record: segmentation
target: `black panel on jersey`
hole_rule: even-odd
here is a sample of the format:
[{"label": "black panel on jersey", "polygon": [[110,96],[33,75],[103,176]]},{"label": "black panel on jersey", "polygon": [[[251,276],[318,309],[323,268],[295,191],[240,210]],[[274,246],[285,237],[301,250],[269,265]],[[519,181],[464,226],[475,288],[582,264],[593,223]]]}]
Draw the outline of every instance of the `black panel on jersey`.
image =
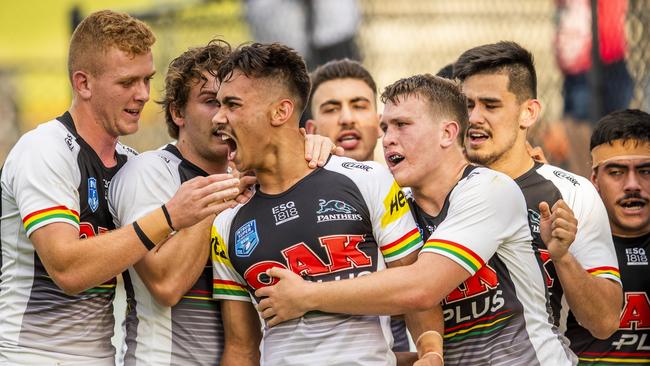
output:
[{"label": "black panel on jersey", "polygon": [[[369,210],[356,184],[348,176],[320,168],[305,177],[286,192],[276,195],[264,194],[258,190],[253,198],[235,214],[229,234],[228,253],[235,270],[248,280],[246,273],[255,274],[259,264],[276,262],[286,266],[291,249],[301,250],[309,256],[310,251],[316,258],[313,264],[331,264],[325,245],[320,243],[323,238],[343,238],[352,236],[363,237],[356,247],[370,262],[360,266],[352,265],[333,271],[326,270],[313,276],[310,268],[301,273],[305,279],[312,281],[328,281],[353,277],[362,272],[373,272],[377,270],[378,251],[373,232]],[[256,230],[247,237],[257,244],[247,253],[237,239],[244,235],[240,229],[254,226]],[[347,211],[351,212],[347,219],[329,220],[323,221],[322,218],[331,214],[333,218],[338,212]],[[258,278],[263,282],[268,281],[268,276],[260,274]]]},{"label": "black panel on jersey", "polygon": [[650,308],[650,232],[640,237],[630,238],[613,237],[615,246],[624,294],[624,306],[621,314],[620,327],[608,340],[600,340],[593,337],[588,330],[578,325],[568,328],[565,336],[571,340],[570,347],[587,365],[587,360],[599,357],[613,359],[612,364],[631,364],[636,359],[650,359]]},{"label": "black panel on jersey", "polygon": [[538,173],[538,169],[545,164],[535,162],[533,167],[515,180],[524,195],[527,207],[529,227],[531,231],[533,247],[535,251],[538,262],[543,270],[548,276],[547,281],[552,281],[552,286],[547,287],[549,294],[549,302],[546,307],[552,307],[548,310],[554,324],[558,325],[561,314],[561,299],[563,295],[563,290],[555,268],[548,254],[547,248],[541,238],[539,222],[540,218],[539,205],[544,200],[551,208],[558,200],[562,199],[562,195],[554,183],[549,180]]},{"label": "black panel on jersey", "polygon": [[208,176],[209,174],[199,167],[184,158],[176,146],[171,144],[169,144],[163,149],[173,154],[180,159],[181,162],[178,168],[181,184],[188,180],[189,180],[198,176]]}]

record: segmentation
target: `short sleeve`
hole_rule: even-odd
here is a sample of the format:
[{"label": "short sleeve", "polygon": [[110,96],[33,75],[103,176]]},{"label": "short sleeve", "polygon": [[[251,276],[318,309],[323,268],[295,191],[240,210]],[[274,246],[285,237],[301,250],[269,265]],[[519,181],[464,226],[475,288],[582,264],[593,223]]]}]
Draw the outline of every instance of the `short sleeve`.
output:
[{"label": "short sleeve", "polygon": [[472,174],[458,185],[452,192],[450,196],[450,204],[447,216],[432,234],[423,247],[420,253],[435,253],[449,258],[473,275],[495,254],[500,245],[518,235],[530,235],[527,224],[525,200],[522,193],[513,181],[505,175],[488,171],[484,171],[477,174]]},{"label": "short sleeve", "polygon": [[617,259],[606,209],[596,190],[590,182],[585,179],[580,181],[581,185],[575,196],[569,203],[578,221],[578,228],[576,237],[569,250],[579,263],[592,275],[609,279],[621,283]]},{"label": "short sleeve", "polygon": [[80,206],[78,188],[80,181],[80,175],[76,160],[78,152],[78,147],[73,145],[69,147],[63,142],[65,137],[61,136],[61,141],[51,141],[55,138],[51,136],[42,136],[42,127],[33,132],[41,132],[41,136],[35,133],[18,143],[5,165],[6,173],[10,180],[13,193],[28,237],[36,230],[51,223],[60,222],[79,227],[79,214]]},{"label": "short sleeve", "polygon": [[226,210],[217,216],[213,224],[211,231],[211,255],[213,271],[213,299],[253,302],[247,289],[245,281],[235,270],[228,256],[227,235],[234,214],[232,210]]},{"label": "short sleeve", "polygon": [[373,233],[383,256],[385,261],[389,262],[400,259],[422,248],[423,242],[413,217],[405,194],[386,168],[378,164],[373,170],[373,176],[366,181],[373,186],[369,187],[368,201],[373,228]]}]

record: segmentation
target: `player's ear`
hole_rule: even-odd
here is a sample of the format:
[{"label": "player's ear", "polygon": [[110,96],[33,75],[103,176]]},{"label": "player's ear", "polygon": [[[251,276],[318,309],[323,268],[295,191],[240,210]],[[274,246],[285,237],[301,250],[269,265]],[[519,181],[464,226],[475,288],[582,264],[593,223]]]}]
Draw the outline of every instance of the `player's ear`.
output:
[{"label": "player's ear", "polygon": [[456,140],[457,140],[460,129],[459,123],[453,120],[450,120],[441,122],[440,137],[440,145],[445,148],[455,144]]},{"label": "player's ear", "polygon": [[305,124],[305,129],[307,134],[317,134],[318,132],[317,125],[313,119],[308,119]]},{"label": "player's ear", "polygon": [[86,72],[81,70],[76,70],[72,75],[71,81],[73,89],[77,95],[78,95],[83,99],[89,99],[92,95],[92,84],[90,75]]},{"label": "player's ear", "polygon": [[178,108],[177,107],[176,103],[170,103],[168,107],[173,120],[175,124],[179,126],[183,126],[185,121],[184,122],[184,117],[182,111]]},{"label": "player's ear", "polygon": [[288,121],[293,114],[294,110],[294,104],[291,100],[287,99],[281,99],[275,106],[271,112],[271,125],[275,127],[282,125],[287,121]]},{"label": "player's ear", "polygon": [[537,120],[541,111],[541,106],[540,102],[536,99],[529,99],[523,103],[523,107],[521,111],[520,118],[520,128],[525,129],[530,128]]}]

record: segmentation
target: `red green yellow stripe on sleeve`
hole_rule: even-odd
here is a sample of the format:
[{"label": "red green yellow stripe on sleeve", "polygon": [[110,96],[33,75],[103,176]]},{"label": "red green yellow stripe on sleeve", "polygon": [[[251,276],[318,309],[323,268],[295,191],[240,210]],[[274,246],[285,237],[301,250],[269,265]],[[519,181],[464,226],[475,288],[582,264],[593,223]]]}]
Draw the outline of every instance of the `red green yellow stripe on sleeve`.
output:
[{"label": "red green yellow stripe on sleeve", "polygon": [[48,221],[55,219],[61,219],[70,221],[78,226],[79,222],[79,213],[64,206],[56,206],[54,207],[48,208],[36,211],[29,214],[23,218],[23,222],[26,232],[28,232],[34,227],[39,224],[43,222]]},{"label": "red green yellow stripe on sleeve", "polygon": [[381,247],[381,251],[384,258],[389,260],[399,258],[403,254],[410,252],[414,249],[422,245],[422,239],[416,227],[395,241],[389,244],[385,245]]},{"label": "red green yellow stripe on sleeve", "polygon": [[470,249],[460,244],[454,242],[438,239],[429,239],[424,245],[421,251],[421,253],[427,252],[439,254],[453,259],[467,270],[473,275],[475,273],[485,264],[480,256]]},{"label": "red green yellow stripe on sleeve", "polygon": [[606,266],[602,267],[597,267],[586,270],[589,271],[587,272],[595,276],[602,277],[610,278],[612,279],[620,282],[620,273],[618,268],[614,267],[611,267]]},{"label": "red green yellow stripe on sleeve", "polygon": [[234,281],[227,280],[213,279],[213,298],[237,298],[241,300],[245,300],[250,301],[250,297],[248,292],[244,286],[239,283]]}]

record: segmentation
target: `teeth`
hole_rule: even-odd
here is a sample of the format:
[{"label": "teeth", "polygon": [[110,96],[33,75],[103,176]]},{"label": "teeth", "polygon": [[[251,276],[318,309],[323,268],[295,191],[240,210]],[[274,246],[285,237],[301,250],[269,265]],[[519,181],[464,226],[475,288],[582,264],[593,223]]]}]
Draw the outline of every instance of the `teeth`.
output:
[{"label": "teeth", "polygon": [[404,157],[402,155],[397,154],[389,156],[389,160],[394,163],[398,162],[404,159]]},{"label": "teeth", "polygon": [[223,141],[225,141],[230,139],[230,137],[226,135],[221,135],[222,142]]}]

